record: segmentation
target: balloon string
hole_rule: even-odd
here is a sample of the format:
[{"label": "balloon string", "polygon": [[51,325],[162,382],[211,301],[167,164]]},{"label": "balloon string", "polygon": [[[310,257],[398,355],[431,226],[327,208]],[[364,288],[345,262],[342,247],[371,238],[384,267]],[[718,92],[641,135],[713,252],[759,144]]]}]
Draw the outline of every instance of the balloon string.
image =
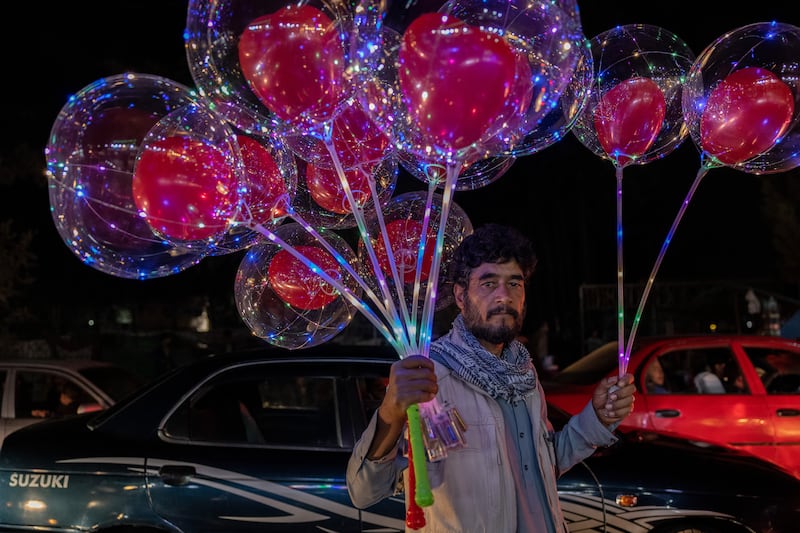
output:
[{"label": "balloon string", "polygon": [[702,179],[713,165],[703,163],[700,168],[688,192],[681,205],[669,231],[663,243],[649,277],[647,281],[635,314],[631,330],[628,339],[625,355],[620,367],[620,375],[626,371],[636,333],[640,322],[644,307],[667,249],[684,214]]},{"label": "balloon string", "polygon": [[[412,347],[405,328],[401,327],[404,322],[400,318],[388,288],[383,279],[381,267],[374,249],[361,207],[355,199],[346,177],[339,157],[332,140],[332,128],[330,124],[325,127],[323,137],[324,143],[330,155],[360,233],[360,237],[372,265],[385,303],[385,315],[388,321],[393,325],[394,333],[401,340],[404,349],[398,352],[401,357],[409,352]],[[395,277],[396,286],[400,286],[391,247],[388,245],[385,227],[381,224],[381,233],[384,237],[388,260]],[[373,197],[373,203],[376,213],[381,211],[379,198]],[[369,176],[368,181],[373,181],[373,176]]]},{"label": "balloon string", "polygon": [[310,268],[320,277],[335,288],[371,322],[394,348],[400,353],[405,347],[401,340],[397,339],[388,328],[386,324],[380,319],[376,313],[339,280],[334,278],[305,256],[274,233],[266,228],[262,224],[255,222],[251,222],[250,227],[281,247]]},{"label": "balloon string", "polygon": [[625,330],[624,307],[624,286],[623,263],[623,219],[622,215],[623,203],[622,189],[623,177],[623,167],[615,164],[616,188],[616,234],[617,268],[617,308],[618,342],[618,354],[619,376],[624,375],[627,367],[627,361],[625,358]]}]

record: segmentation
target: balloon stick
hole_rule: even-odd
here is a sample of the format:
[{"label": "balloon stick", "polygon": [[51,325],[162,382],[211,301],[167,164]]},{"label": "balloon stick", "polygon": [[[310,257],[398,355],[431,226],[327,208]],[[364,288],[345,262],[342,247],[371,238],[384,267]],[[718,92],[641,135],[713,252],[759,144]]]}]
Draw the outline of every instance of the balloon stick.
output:
[{"label": "balloon stick", "polygon": [[634,318],[623,360],[621,362],[620,373],[622,374],[626,370],[634,340],[643,311],[644,306],[646,302],[658,271],[662,262],[667,249],[684,214],[702,179],[714,165],[710,163],[703,162],[686,196],[683,201],[668,233],[663,243],[648,279],[637,309]]},{"label": "balloon stick", "polygon": [[617,258],[617,304],[619,375],[621,377],[625,374],[627,367],[627,359],[625,359],[625,332],[624,309],[623,258],[623,236],[622,213],[622,192],[623,170],[623,166],[615,166],[616,183],[617,229],[616,236]]}]

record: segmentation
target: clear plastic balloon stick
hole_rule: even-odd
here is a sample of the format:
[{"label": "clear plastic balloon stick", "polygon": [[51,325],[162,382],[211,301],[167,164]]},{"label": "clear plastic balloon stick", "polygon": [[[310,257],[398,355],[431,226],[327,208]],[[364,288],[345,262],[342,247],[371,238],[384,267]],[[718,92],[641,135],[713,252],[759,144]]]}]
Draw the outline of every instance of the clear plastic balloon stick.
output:
[{"label": "clear plastic balloon stick", "polygon": [[447,221],[461,166],[461,162],[448,162],[441,209],[440,219],[431,269],[430,282],[427,287],[426,297],[423,308],[422,330],[419,337],[419,341],[424,355],[428,356],[432,334],[434,313],[437,295],[439,273],[444,244],[444,237]]},{"label": "clear plastic balloon stick", "polygon": [[623,219],[622,215],[623,201],[623,191],[622,187],[623,179],[623,166],[615,164],[616,188],[616,240],[617,262],[617,313],[619,377],[623,376],[627,368],[627,360],[625,357],[625,329],[624,306],[624,286],[623,263]]},{"label": "clear plastic balloon stick", "polygon": [[[332,127],[326,126],[324,134],[324,141],[332,160],[341,184],[357,225],[361,240],[368,255],[384,299],[384,304],[388,312],[386,317],[395,331],[395,335],[403,339],[403,348],[400,352],[401,357],[409,353],[411,343],[407,333],[407,329],[401,326],[409,322],[402,321],[394,304],[387,285],[383,280],[382,270],[371,241],[371,237],[368,231],[362,208],[355,198],[348,182],[337,151],[332,140]],[[401,287],[402,283],[396,269],[396,263],[393,258],[391,246],[388,239],[382,217],[379,217],[380,231],[385,241],[385,247],[395,281],[395,286]],[[373,196],[373,203],[376,213],[381,211],[380,202],[378,196]],[[401,306],[404,299],[398,297]]]},{"label": "clear plastic balloon stick", "polygon": [[[423,263],[425,256],[428,239],[433,200],[437,186],[436,182],[431,179],[428,184],[425,207],[419,245],[417,251],[417,256],[415,272],[415,280],[413,288],[412,305],[412,316],[418,317],[419,296],[421,291],[421,281],[423,270]],[[409,333],[410,337],[418,350],[422,342],[420,337],[424,337],[425,327],[425,320],[423,315],[420,326]],[[432,283],[438,279],[438,275],[433,277],[429,276],[431,282],[427,286],[429,290]],[[436,272],[438,271],[431,265],[431,272]],[[419,352],[427,356],[427,351]],[[445,226],[440,226],[441,230]],[[434,257],[436,252],[434,249]],[[444,220],[446,223],[446,216]],[[423,304],[423,311],[425,307]]]},{"label": "clear plastic balloon stick", "polygon": [[645,305],[656,276],[662,262],[667,249],[683,216],[701,181],[708,171],[713,166],[703,162],[686,196],[683,201],[668,233],[663,243],[647,281],[634,317],[623,360],[621,361],[620,372],[622,374],[626,371],[632,348]]},{"label": "clear plastic balloon stick", "polygon": [[[422,423],[418,404],[414,404],[407,409],[409,439],[413,444],[412,448],[415,477],[416,503],[421,507],[432,505],[433,499],[427,474],[426,455],[422,434]],[[335,149],[328,128],[325,135],[325,143],[332,158],[343,188],[356,220],[362,240],[369,255],[376,276],[380,278],[382,274],[380,265],[375,254],[361,209],[355,200],[347,182],[342,166]],[[414,324],[409,321],[402,322],[394,307],[394,312],[391,317],[386,317],[395,327],[395,334],[400,333],[400,338],[393,336],[396,341],[393,345],[401,358],[413,353],[413,345],[408,334],[408,326]],[[399,287],[400,294],[399,303],[404,306],[402,294],[402,280],[398,272],[392,254],[392,249],[383,219],[379,217],[380,229],[384,241],[395,282],[395,286]],[[386,297],[387,306],[391,305],[392,299],[385,284],[381,282],[380,285]],[[381,210],[379,199],[374,196],[373,201],[377,213]],[[431,274],[434,279],[439,276],[433,274],[438,271],[432,267]]]}]

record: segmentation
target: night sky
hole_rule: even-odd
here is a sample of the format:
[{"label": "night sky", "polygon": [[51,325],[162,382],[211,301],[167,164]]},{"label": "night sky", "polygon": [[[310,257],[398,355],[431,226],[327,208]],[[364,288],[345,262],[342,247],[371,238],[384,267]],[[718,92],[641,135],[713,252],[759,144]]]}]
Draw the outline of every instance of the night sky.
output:
[{"label": "night sky", "polygon": [[[182,43],[188,3],[169,0],[90,1],[16,4],[14,17],[7,16],[4,49],[5,63],[2,144],[4,175],[18,166],[18,161],[36,157],[44,168],[43,150],[53,121],[69,96],[99,78],[128,71],[159,75],[193,86]],[[610,162],[600,159],[571,136],[538,153],[520,158],[505,176],[480,190],[457,193],[455,200],[466,211],[474,225],[495,221],[517,226],[533,239],[541,259],[532,290],[531,319],[575,319],[577,290],[581,284],[616,283],[614,168]],[[659,279],[674,281],[729,279],[760,279],[774,275],[771,246],[761,211],[759,180],[770,179],[722,168],[709,171],[687,210],[659,273]],[[183,298],[205,286],[222,293],[232,290],[236,258],[212,258],[174,277],[142,282],[117,279],[83,265],[60,241],[50,218],[46,184],[42,176],[33,176],[39,182],[4,186],[2,219],[12,218],[19,230],[30,228],[37,232],[35,247],[39,257],[38,286],[56,306],[80,297],[91,287],[106,293]],[[688,137],[681,147],[664,159],[624,169],[625,280],[631,283],[645,280],[681,203],[700,166],[699,152]],[[616,26],[637,23],[659,26],[682,38],[696,55],[723,33],[751,23],[773,21],[800,25],[800,15],[791,2],[762,1],[735,8],[723,1],[659,2],[628,1],[580,3],[583,31],[588,38]]]}]

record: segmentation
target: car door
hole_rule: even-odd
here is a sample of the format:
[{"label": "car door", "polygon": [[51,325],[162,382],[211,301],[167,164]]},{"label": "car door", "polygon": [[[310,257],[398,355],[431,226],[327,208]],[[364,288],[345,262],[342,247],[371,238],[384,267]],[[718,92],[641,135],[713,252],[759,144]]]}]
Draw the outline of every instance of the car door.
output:
[{"label": "car door", "polygon": [[758,346],[743,346],[747,359],[751,362],[750,379],[754,384],[754,388],[763,387],[757,391],[764,396],[766,410],[765,419],[774,429],[774,461],[788,469],[796,476],[800,478],[800,353],[782,345],[780,349]]},{"label": "car door", "polygon": [[644,385],[641,389],[646,398],[647,416],[651,427],[659,431],[695,440],[720,444],[744,450],[770,460],[775,460],[775,446],[764,446],[774,441],[774,428],[767,414],[767,407],[763,395],[755,394],[751,386],[741,392],[735,393],[725,388],[725,378],[721,377],[718,385],[709,388],[708,384],[714,376],[712,369],[722,362],[724,367],[741,369],[743,363],[729,345],[705,346],[681,346],[663,346],[652,354],[643,364],[643,372],[657,360],[663,368],[666,380],[666,390],[656,393],[648,392]]},{"label": "car door", "polygon": [[168,417],[161,431],[163,441],[146,460],[153,510],[182,530],[196,533],[225,531],[229,532],[358,531],[362,520],[384,531],[402,531],[403,523],[398,514],[364,513],[353,507],[348,496],[344,476],[353,442],[351,393],[347,390],[354,386],[344,369],[301,364],[271,365],[267,363],[222,372],[198,388]]},{"label": "car door", "polygon": [[0,369],[0,444],[8,432],[7,427],[8,419],[12,417],[13,411],[12,406],[13,402],[13,398],[11,395],[9,383],[9,372],[4,369]]}]

